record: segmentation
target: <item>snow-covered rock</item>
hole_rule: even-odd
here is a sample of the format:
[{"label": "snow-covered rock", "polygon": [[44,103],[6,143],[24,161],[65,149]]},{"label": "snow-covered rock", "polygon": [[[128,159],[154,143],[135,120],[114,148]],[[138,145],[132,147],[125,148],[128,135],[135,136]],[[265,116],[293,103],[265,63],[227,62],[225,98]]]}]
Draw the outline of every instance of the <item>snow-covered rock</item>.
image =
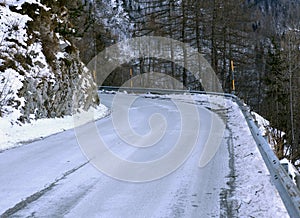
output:
[{"label": "snow-covered rock", "polygon": [[0,116],[8,118],[12,124],[16,123],[29,122],[34,119],[60,117],[73,114],[75,108],[81,108],[87,110],[92,106],[98,105],[99,101],[94,81],[91,73],[80,60],[78,49],[64,37],[64,31],[72,31],[71,25],[65,17],[68,11],[65,7],[61,6],[58,1],[47,1],[48,5],[44,5],[38,0],[28,0],[18,1],[8,0],[0,4]]}]

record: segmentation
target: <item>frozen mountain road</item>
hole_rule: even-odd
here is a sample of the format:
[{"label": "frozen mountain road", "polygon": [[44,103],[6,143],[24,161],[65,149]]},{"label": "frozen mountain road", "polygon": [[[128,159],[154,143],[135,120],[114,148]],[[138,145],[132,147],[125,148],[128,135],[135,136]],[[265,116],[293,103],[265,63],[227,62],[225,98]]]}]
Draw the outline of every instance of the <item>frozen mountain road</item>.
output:
[{"label": "frozen mountain road", "polygon": [[[230,205],[227,201],[231,192],[230,176],[233,169],[230,168],[230,132],[226,129],[220,146],[216,153],[206,166],[199,168],[199,161],[203,147],[210,131],[210,117],[218,116],[199,104],[196,108],[201,119],[199,134],[193,151],[182,165],[171,173],[155,180],[147,182],[127,182],[107,176],[94,167],[82,152],[74,130],[70,130],[0,153],[0,191],[1,195],[0,210],[1,217],[131,217],[217,217],[221,216],[230,217],[231,213]],[[176,106],[171,100],[139,97],[132,105],[129,111],[129,119],[132,129],[142,135],[148,133],[150,128],[148,120],[151,115],[157,113],[162,114],[167,124],[164,135],[155,146],[142,148],[127,145],[116,132],[111,115],[94,123],[108,148],[122,158],[137,162],[143,162],[157,159],[166,154],[176,142],[177,136],[180,131],[180,112],[176,111]],[[114,94],[101,94],[101,102],[111,108]],[[90,127],[86,127],[85,131],[89,132]],[[146,173],[139,169],[142,175]],[[106,158],[104,153],[102,158]]]}]

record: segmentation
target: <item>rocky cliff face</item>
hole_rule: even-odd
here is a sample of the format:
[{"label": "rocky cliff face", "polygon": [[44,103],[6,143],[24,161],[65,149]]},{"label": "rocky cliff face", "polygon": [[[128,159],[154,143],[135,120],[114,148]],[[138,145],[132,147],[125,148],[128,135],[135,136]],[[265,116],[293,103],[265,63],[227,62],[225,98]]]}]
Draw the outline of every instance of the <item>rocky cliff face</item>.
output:
[{"label": "rocky cliff face", "polygon": [[1,116],[8,116],[12,122],[27,122],[32,119],[60,117],[74,113],[74,109],[82,108],[86,110],[92,106],[96,106],[99,102],[95,84],[91,73],[80,60],[78,49],[69,41],[64,36],[65,32],[72,33],[73,29],[68,17],[69,13],[68,9],[64,6],[63,1],[43,1],[43,4],[36,0],[10,1],[8,0],[0,4],[0,83],[0,108]]}]

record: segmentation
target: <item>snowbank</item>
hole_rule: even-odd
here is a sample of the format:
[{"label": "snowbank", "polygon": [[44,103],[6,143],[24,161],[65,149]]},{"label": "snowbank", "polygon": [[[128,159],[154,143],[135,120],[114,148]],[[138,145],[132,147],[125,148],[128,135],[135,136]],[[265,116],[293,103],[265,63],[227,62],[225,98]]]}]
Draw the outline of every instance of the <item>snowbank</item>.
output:
[{"label": "snowbank", "polygon": [[[228,125],[232,134],[232,140],[236,175],[235,182],[235,189],[233,199],[237,202],[236,209],[240,217],[289,217],[284,205],[275,186],[272,184],[270,175],[268,170],[259,151],[244,117],[237,104],[229,101],[227,103],[230,105],[231,109],[228,114]],[[259,122],[265,123],[266,122],[262,117]]]},{"label": "snowbank", "polygon": [[[74,128],[79,125],[92,121],[93,120],[81,119],[89,116],[84,115],[94,113],[94,120],[102,118],[108,115],[109,111],[104,105],[100,105],[96,108],[92,108],[88,111],[83,111],[80,113],[73,116],[67,116],[63,118],[43,119],[34,120],[28,123],[21,125],[11,123],[8,118],[0,118],[0,127],[1,125],[0,134],[0,151],[3,150],[19,146],[23,144],[31,141],[36,140],[70,129]],[[80,120],[80,122],[77,121]]]}]

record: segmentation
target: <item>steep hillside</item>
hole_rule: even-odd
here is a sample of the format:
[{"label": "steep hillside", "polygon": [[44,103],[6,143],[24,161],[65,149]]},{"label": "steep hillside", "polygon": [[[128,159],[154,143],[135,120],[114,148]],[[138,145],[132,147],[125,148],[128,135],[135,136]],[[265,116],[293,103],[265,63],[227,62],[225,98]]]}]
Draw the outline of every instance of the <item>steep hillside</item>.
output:
[{"label": "steep hillside", "polygon": [[249,5],[252,5],[256,10],[256,15],[260,13],[261,15],[257,17],[258,21],[255,26],[253,26],[254,30],[260,28],[264,29],[264,33],[269,36],[273,34],[277,35],[281,34],[288,29],[295,28],[299,26],[300,10],[300,0],[248,0]]},{"label": "steep hillside", "polygon": [[62,35],[66,31],[70,32],[74,31],[71,24],[68,19],[68,10],[61,1],[42,1],[43,5],[39,0],[25,0],[21,1],[7,0],[0,4],[0,87],[0,113],[1,117],[8,117],[12,123],[17,122],[27,122],[33,119],[56,117],[60,117],[72,114],[74,108],[80,108],[87,109],[98,104],[99,101],[91,73],[80,60],[78,49]]}]

